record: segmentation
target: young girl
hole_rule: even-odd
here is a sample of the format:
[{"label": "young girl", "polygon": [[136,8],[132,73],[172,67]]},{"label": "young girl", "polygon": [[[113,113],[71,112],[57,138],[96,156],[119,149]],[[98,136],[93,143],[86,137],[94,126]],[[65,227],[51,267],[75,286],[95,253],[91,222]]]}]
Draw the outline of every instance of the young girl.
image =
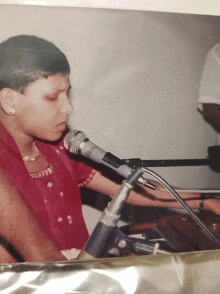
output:
[{"label": "young girl", "polygon": [[[25,261],[51,261],[75,258],[89,237],[82,214],[80,195],[80,188],[84,186],[107,195],[114,195],[120,186],[100,173],[77,159],[72,159],[65,150],[62,135],[66,128],[68,117],[73,108],[69,99],[69,92],[71,87],[69,78],[70,68],[65,55],[52,43],[34,36],[20,35],[6,40],[0,44],[0,166],[1,171],[0,176],[0,220],[1,224],[0,231],[3,240],[1,243],[0,262],[15,262],[17,257],[10,249],[8,242],[12,245]],[[137,205],[175,207],[180,208],[179,204],[173,200],[173,196],[155,189],[155,191],[144,188],[140,194],[134,191],[130,193],[128,202]],[[181,196],[188,199],[187,203],[193,208],[199,208],[200,194],[184,194]],[[219,212],[219,204],[217,200],[206,200],[205,208]],[[162,185],[155,183],[158,189]]]}]

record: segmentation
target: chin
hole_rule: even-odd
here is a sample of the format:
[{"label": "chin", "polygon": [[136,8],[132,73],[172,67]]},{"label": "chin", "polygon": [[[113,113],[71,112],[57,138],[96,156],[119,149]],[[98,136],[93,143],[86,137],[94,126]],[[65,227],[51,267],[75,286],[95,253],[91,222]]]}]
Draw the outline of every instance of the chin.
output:
[{"label": "chin", "polygon": [[38,139],[43,139],[41,140],[51,142],[55,142],[59,140],[60,140],[63,134],[64,133],[60,133],[58,134],[53,134],[55,135],[49,134],[48,136],[44,136],[44,137]]},{"label": "chin", "polygon": [[63,134],[62,132],[59,136],[54,136],[53,139],[52,137],[50,141],[52,142],[56,142],[56,141],[60,140]]}]

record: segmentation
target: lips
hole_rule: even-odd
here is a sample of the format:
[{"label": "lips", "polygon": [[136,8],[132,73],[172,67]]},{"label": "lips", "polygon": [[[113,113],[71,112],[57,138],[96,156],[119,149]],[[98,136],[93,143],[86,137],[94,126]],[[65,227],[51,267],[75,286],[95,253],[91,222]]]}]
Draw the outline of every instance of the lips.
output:
[{"label": "lips", "polygon": [[66,127],[66,122],[64,122],[58,125],[58,129],[62,132],[65,131]]}]

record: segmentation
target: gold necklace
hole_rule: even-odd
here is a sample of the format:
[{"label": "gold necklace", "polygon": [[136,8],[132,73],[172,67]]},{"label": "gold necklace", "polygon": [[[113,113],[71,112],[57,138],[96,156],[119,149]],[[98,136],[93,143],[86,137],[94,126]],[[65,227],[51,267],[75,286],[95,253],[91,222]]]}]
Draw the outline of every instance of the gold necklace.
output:
[{"label": "gold necklace", "polygon": [[35,146],[35,142],[33,142],[33,146],[34,150],[32,155],[28,156],[30,155],[26,155],[22,154],[22,160],[25,162],[32,162],[36,160],[40,155],[40,153],[36,145]]}]

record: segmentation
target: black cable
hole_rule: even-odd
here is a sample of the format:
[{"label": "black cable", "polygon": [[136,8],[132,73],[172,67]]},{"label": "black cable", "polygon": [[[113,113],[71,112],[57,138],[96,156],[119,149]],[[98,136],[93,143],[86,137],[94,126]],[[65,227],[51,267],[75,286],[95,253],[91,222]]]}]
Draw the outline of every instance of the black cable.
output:
[{"label": "black cable", "polygon": [[157,179],[176,199],[189,214],[200,226],[209,236],[216,244],[220,246],[220,241],[207,227],[197,216],[192,210],[178,194],[167,182],[156,173],[144,167],[143,169],[144,171],[145,172],[150,175]]}]

